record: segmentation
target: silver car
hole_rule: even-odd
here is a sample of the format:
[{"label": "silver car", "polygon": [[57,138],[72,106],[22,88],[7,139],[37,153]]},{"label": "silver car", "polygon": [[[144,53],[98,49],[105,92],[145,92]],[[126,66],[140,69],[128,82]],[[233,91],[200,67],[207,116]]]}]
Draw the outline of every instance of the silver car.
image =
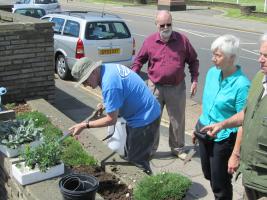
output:
[{"label": "silver car", "polygon": [[133,57],[135,53],[135,41],[130,32],[125,22],[121,18],[116,15],[98,12],[94,12],[68,11],[68,12],[49,14],[41,18],[42,19],[54,22],[54,41],[55,63],[55,67],[58,74],[61,79],[67,79],[71,77],[71,70],[75,62],[79,59],[86,56],[95,61],[101,60],[105,63],[118,63],[129,67],[132,63]]},{"label": "silver car", "polygon": [[13,10],[15,10],[21,8],[28,8],[26,7],[33,8],[40,8],[44,9],[46,13],[60,12],[61,11],[61,7],[57,0],[18,0],[13,6]]}]

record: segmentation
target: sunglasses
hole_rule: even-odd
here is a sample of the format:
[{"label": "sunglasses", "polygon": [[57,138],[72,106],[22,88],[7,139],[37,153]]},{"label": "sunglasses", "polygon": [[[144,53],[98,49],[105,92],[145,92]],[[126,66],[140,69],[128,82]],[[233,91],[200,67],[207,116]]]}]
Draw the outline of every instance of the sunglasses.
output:
[{"label": "sunglasses", "polygon": [[170,23],[166,24],[162,24],[158,26],[161,28],[165,28],[167,25],[167,27],[171,27],[173,25]]}]

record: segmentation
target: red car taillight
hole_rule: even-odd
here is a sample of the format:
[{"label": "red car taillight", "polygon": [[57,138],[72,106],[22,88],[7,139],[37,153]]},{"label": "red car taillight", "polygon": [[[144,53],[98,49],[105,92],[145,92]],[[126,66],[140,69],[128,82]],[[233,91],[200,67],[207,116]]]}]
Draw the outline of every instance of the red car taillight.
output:
[{"label": "red car taillight", "polygon": [[81,39],[78,39],[76,47],[76,56],[74,56],[78,59],[82,58],[83,56],[84,58],[84,47],[83,43]]},{"label": "red car taillight", "polygon": [[135,39],[133,37],[133,48],[132,55],[135,55],[135,48],[136,44],[135,43]]}]

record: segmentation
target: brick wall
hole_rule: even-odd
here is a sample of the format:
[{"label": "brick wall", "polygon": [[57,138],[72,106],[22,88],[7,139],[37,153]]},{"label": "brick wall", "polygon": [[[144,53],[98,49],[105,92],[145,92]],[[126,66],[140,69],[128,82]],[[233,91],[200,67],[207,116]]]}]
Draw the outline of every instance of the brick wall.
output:
[{"label": "brick wall", "polygon": [[55,97],[54,66],[54,61],[53,36],[52,23],[29,17],[2,11],[0,11],[0,87],[7,87],[7,94],[2,97],[2,102],[7,103],[24,101],[30,99],[43,98],[52,103]]}]

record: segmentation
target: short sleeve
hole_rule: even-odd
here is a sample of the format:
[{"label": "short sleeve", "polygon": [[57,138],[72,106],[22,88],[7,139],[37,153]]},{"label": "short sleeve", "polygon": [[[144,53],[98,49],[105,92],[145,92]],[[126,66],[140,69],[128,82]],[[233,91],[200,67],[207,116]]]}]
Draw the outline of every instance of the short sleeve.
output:
[{"label": "short sleeve", "polygon": [[123,99],[123,94],[121,89],[111,89],[102,93],[104,101],[105,108],[107,113],[110,113],[115,111],[119,109],[122,105],[124,100]]}]

